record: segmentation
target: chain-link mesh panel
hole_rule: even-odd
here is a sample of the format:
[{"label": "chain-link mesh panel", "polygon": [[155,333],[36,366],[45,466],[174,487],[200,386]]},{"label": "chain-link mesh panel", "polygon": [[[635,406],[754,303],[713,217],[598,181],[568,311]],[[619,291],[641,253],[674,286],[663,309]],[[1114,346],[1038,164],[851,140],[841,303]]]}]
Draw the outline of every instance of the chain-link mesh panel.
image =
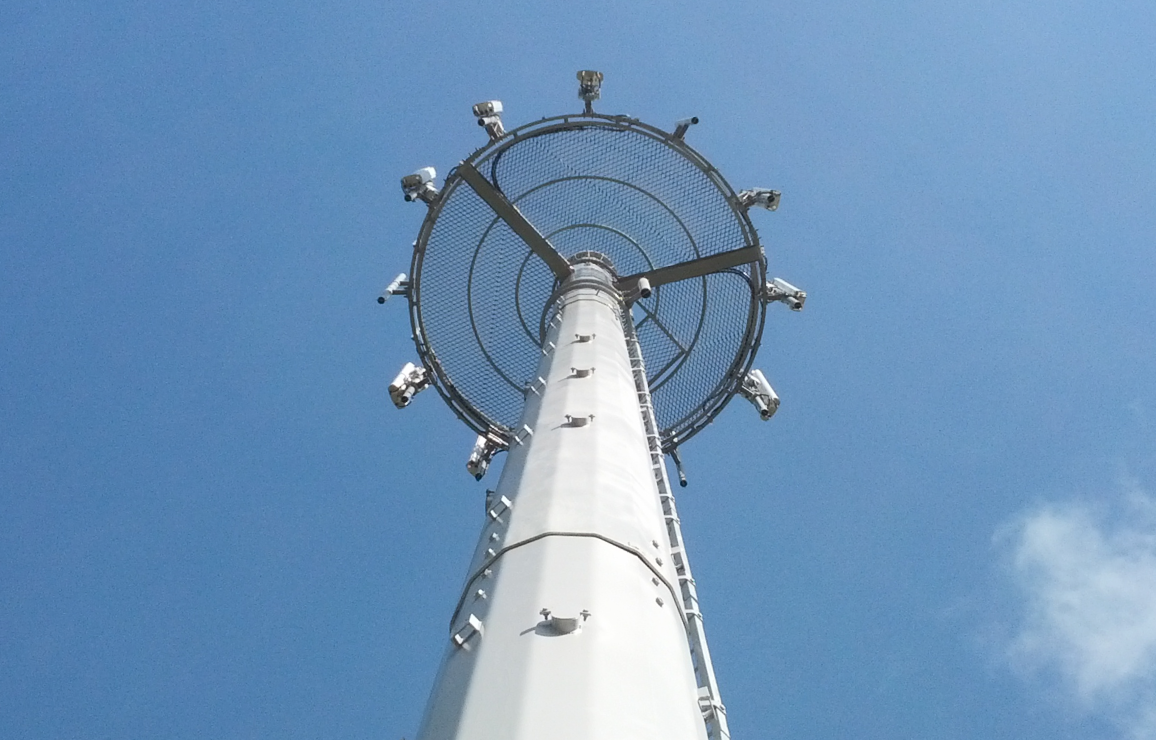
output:
[{"label": "chain-link mesh panel", "polygon": [[[574,120],[503,140],[474,158],[477,167],[566,258],[587,250],[609,256],[619,275],[630,275],[756,244],[753,230],[732,204],[733,193],[704,162],[660,133],[627,124]],[[451,402],[478,427],[515,428],[524,402],[523,387],[533,379],[540,356],[540,325],[556,280],[546,264],[463,182],[451,174],[440,202],[432,211],[417,245],[414,271],[417,327],[427,363],[433,366]],[[689,435],[726,399],[749,362],[761,323],[761,305],[752,286],[761,286],[761,266],[757,263],[706,276],[660,286],[633,306],[632,313],[646,364],[657,416],[665,440]]]},{"label": "chain-link mesh panel", "polygon": [[427,235],[415,296],[420,303],[421,329],[429,356],[447,386],[477,410],[487,426],[513,427],[520,415],[524,399],[522,388],[537,366],[539,357],[538,323],[554,282],[551,272],[472,190],[462,184],[446,196],[450,197]]}]

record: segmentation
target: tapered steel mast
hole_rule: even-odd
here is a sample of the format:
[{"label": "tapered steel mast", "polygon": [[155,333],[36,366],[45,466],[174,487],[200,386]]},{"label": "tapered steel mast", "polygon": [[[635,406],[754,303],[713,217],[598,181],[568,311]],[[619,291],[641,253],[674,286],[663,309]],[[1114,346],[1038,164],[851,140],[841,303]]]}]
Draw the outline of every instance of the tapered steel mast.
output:
[{"label": "tapered steel mast", "polygon": [[492,141],[458,166],[438,191],[432,167],[402,179],[407,199],[425,201],[430,208],[415,246],[411,280],[400,275],[382,295],[407,294],[421,366],[408,363],[389,388],[395,404],[404,408],[418,391],[432,384],[479,437],[467,467],[480,480],[496,451],[509,451],[499,482],[487,495],[482,530],[451,620],[446,652],[419,731],[419,740],[662,738],[666,740],[727,740],[729,734],[663,456],[709,423],[736,393],[746,396],[766,419],[778,408],[778,397],[751,363],[759,343],[767,303],[776,300],[801,309],[806,294],[781,280],[765,281],[765,256],[746,211],[753,205],[777,208],[776,190],[735,191],[682,139],[695,118],[681,122],[671,134],[629,118],[594,114],[602,74],[579,72],[584,114],[548,119],[508,132],[501,123],[502,104],[492,100],[473,109]]}]

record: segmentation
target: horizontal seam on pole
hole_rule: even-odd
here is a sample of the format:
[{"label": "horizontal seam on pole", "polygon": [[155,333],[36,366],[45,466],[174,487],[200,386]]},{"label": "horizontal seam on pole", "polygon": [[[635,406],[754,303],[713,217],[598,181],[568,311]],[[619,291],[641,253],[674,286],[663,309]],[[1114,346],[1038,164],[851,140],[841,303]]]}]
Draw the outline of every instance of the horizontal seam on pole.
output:
[{"label": "horizontal seam on pole", "polygon": [[548,531],[501,548],[474,573],[467,582],[451,619],[450,626],[451,633],[474,583],[489,568],[506,553],[520,547],[551,536],[565,537],[588,538],[600,540],[636,556],[668,589],[685,628],[689,627],[688,619],[680,600],[681,596],[667,579],[639,550],[597,533],[582,532]]}]

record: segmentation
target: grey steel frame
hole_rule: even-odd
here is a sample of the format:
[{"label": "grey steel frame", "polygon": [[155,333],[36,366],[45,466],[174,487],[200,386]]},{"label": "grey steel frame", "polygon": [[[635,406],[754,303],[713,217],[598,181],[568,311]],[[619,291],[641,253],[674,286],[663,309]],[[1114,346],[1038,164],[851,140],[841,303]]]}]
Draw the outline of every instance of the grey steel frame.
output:
[{"label": "grey steel frame", "polygon": [[[431,230],[449,196],[464,183],[476,191],[496,212],[495,222],[505,220],[531,248],[530,256],[541,256],[559,280],[570,266],[559,264],[546,238],[527,222],[501,192],[489,185],[478,171],[479,164],[484,166],[516,143],[529,138],[571,129],[598,127],[635,131],[667,145],[700,169],[723,194],[740,224],[746,244],[741,248],[661,268],[651,275],[652,286],[683,279],[692,264],[714,271],[738,272],[732,268],[750,264],[752,274],[747,277],[751,293],[746,330],[740,348],[720,382],[692,411],[658,432],[661,449],[666,453],[702,430],[728,405],[750,368],[761,342],[765,319],[765,306],[760,297],[766,273],[766,259],[752,223],[733,188],[709,162],[680,138],[630,117],[589,113],[545,118],[507,132],[505,136],[478,149],[449,174],[438,197],[431,204],[415,244],[410,273],[413,281],[409,293],[410,318],[416,349],[440,395],[462,421],[480,434],[493,434],[509,443],[516,431],[486,415],[458,390],[427,340],[421,305],[421,267]],[[706,279],[703,275],[703,307],[694,341],[657,374],[653,391],[673,377],[696,345],[706,309]],[[616,284],[628,293],[642,274],[620,277]],[[479,346],[496,372],[517,389],[517,384],[503,373],[479,340]],[[541,343],[552,302],[547,302],[536,342]],[[640,324],[651,320],[663,331],[669,333],[651,313]]]}]

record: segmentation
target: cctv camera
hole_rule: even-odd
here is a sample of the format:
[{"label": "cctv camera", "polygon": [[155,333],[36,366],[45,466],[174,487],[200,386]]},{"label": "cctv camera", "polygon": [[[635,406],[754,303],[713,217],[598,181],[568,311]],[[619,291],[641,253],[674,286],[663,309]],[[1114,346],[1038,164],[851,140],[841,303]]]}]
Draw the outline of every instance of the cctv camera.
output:
[{"label": "cctv camera", "polygon": [[388,298],[394,295],[403,295],[407,293],[409,285],[407,281],[407,275],[401,272],[383,291],[378,298],[378,303],[385,303]]},{"label": "cctv camera", "polygon": [[466,464],[467,470],[476,480],[480,480],[485,474],[494,456],[504,445],[499,441],[488,435],[479,435]]},{"label": "cctv camera", "polygon": [[755,406],[763,420],[769,420],[778,410],[780,403],[779,398],[761,371],[753,368],[745,377],[739,389],[740,395],[747,399]]},{"label": "cctv camera", "polygon": [[402,178],[401,183],[405,200],[409,202],[419,199],[431,204],[438,192],[433,183],[437,173],[433,167],[426,167],[418,170],[413,173]]},{"label": "cctv camera", "polygon": [[430,380],[425,367],[417,367],[412,363],[406,363],[389,386],[389,392],[391,399],[397,408],[402,409],[409,405],[414,395],[429,386]]},{"label": "cctv camera", "polygon": [[673,136],[678,139],[682,139],[691,125],[694,125],[700,123],[698,117],[690,117],[676,121],[676,127]]},{"label": "cctv camera", "polygon": [[748,209],[753,206],[758,206],[771,211],[777,210],[781,197],[780,191],[758,188],[755,189],[745,190],[739,193],[739,200],[742,205]]},{"label": "cctv camera", "polygon": [[764,302],[781,301],[796,312],[802,310],[807,296],[806,292],[779,278],[774,278],[764,286]]}]

